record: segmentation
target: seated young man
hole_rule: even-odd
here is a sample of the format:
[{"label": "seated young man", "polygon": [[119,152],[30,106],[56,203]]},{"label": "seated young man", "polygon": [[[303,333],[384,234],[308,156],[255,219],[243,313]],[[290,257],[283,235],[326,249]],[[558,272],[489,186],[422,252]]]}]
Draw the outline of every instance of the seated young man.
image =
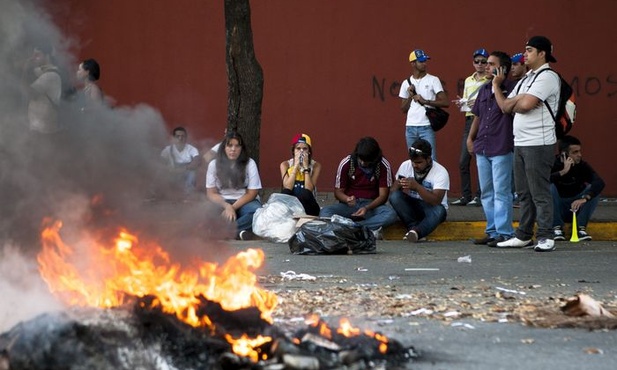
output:
[{"label": "seated young man", "polygon": [[392,186],[390,192],[390,203],[408,230],[403,239],[413,243],[426,236],[436,229],[438,225],[446,220],[448,207],[447,198],[447,193],[450,184],[448,172],[444,167],[432,159],[432,148],[430,143],[423,139],[417,139],[409,149],[409,159],[401,164],[396,174],[397,179]]},{"label": "seated young man", "polygon": [[160,155],[163,161],[168,167],[170,174],[172,183],[178,187],[182,187],[185,193],[188,194],[194,191],[196,186],[196,172],[201,162],[198,150],[193,146],[187,143],[188,136],[187,131],[184,127],[177,127],[172,130],[171,145],[166,146],[162,151]]},{"label": "seated young man", "polygon": [[389,189],[392,183],[392,174],[390,164],[383,155],[378,143],[373,137],[364,137],[358,142],[352,154],[345,157],[340,163],[336,173],[334,194],[339,203],[324,207],[319,214],[320,217],[330,217],[336,214],[345,217],[357,220],[359,224],[363,225],[372,230],[378,239],[381,239],[381,229],[397,221],[396,213],[387,204]]},{"label": "seated young man", "polygon": [[573,136],[564,136],[559,143],[560,154],[556,157],[550,178],[553,203],[553,224],[555,241],[562,241],[566,239],[563,232],[563,221],[571,222],[573,212],[577,212],[578,238],[581,241],[593,239],[586,231],[587,224],[599,201],[599,195],[604,188],[605,183],[588,163],[582,159],[581,142]]}]

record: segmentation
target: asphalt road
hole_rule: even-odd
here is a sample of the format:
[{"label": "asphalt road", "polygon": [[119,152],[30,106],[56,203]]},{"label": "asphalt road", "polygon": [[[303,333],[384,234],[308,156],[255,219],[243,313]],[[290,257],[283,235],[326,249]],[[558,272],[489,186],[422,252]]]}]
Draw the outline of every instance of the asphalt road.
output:
[{"label": "asphalt road", "polygon": [[[500,287],[516,290],[522,287],[534,287],[525,291],[527,296],[542,299],[572,296],[581,290],[604,302],[615,302],[617,298],[617,242],[559,243],[555,252],[541,253],[526,249],[512,249],[504,250],[472,245],[469,241],[451,242],[430,242],[411,244],[401,241],[379,241],[376,255],[306,256],[292,255],[287,245],[258,241],[231,242],[232,251],[255,247],[263,249],[266,255],[265,266],[259,273],[263,275],[279,276],[281,272],[292,271],[316,277],[314,281],[286,280],[269,287],[277,290],[328,289],[338,284],[353,285],[396,285],[399,289],[436,295],[448,293],[452,288],[463,289],[483,284],[496,289]],[[372,317],[363,320],[362,325],[382,332],[406,345],[413,345],[421,354],[420,359],[409,364],[411,369],[617,369],[617,330],[592,331],[585,329],[547,329],[531,327],[511,322],[506,323],[484,322],[471,318],[450,322],[415,316],[390,319],[383,317]],[[471,262],[458,262],[459,257],[469,256]]]}]

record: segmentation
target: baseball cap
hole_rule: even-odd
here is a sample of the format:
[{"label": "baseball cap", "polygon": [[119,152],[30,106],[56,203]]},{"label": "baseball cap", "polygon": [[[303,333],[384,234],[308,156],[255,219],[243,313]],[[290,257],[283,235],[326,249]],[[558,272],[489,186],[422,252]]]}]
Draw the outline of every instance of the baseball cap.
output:
[{"label": "baseball cap", "polygon": [[514,63],[524,63],[525,59],[524,58],[524,54],[522,53],[515,53],[511,58],[511,62]]},{"label": "baseball cap", "polygon": [[489,54],[486,49],[482,48],[474,51],[472,58],[474,58],[479,55],[484,56],[482,57],[488,58]]},{"label": "baseball cap", "polygon": [[525,45],[533,47],[541,51],[546,51],[546,62],[558,62],[552,54],[553,52],[553,46],[550,40],[543,36],[535,36],[531,38]]},{"label": "baseball cap", "polygon": [[311,138],[306,134],[298,134],[294,136],[292,140],[292,146],[298,143],[304,143],[311,147]]},{"label": "baseball cap", "polygon": [[409,57],[409,61],[411,62],[415,61],[424,62],[431,58],[427,55],[426,55],[424,51],[420,49],[415,49],[410,53]]}]

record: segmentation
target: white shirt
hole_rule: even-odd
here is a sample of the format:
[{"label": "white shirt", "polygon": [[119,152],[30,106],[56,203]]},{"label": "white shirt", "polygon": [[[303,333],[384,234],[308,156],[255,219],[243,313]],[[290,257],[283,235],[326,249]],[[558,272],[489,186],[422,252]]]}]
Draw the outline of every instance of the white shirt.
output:
[{"label": "white shirt", "polygon": [[237,200],[245,194],[247,189],[253,190],[257,190],[262,188],[257,166],[253,159],[249,159],[246,168],[246,177],[244,187],[239,189],[223,188],[221,183],[217,177],[216,166],[216,158],[209,163],[206,178],[206,188],[216,188],[222,197],[227,200]]},{"label": "white shirt", "polygon": [[[441,165],[435,161],[433,161],[433,165],[430,171],[423,181],[421,185],[428,190],[431,191],[435,189],[442,189],[446,191],[441,202],[445,209],[448,209],[447,192],[449,189],[449,175],[446,169]],[[397,179],[402,177],[407,178],[414,178],[414,172],[411,160],[407,160],[401,164],[396,174]],[[414,198],[422,199],[416,191],[411,191],[409,195]]]},{"label": "white shirt", "polygon": [[[444,90],[438,77],[428,74],[427,74],[421,78],[416,80],[412,75],[409,79],[414,86],[417,94],[418,94],[427,100],[436,100],[436,95]],[[407,113],[406,126],[427,126],[431,124],[426,115],[426,107],[414,101],[411,101],[409,109]],[[406,78],[402,83],[399,93],[399,97],[405,99],[410,97],[408,90],[409,84]]]},{"label": "white shirt", "polygon": [[523,79],[521,79],[509,95],[508,99],[522,93],[530,94],[538,98],[541,103],[536,107],[525,113],[515,113],[513,123],[514,142],[515,146],[529,146],[552,145],[556,143],[555,123],[544,102],[546,100],[550,106],[554,114],[557,112],[560,92],[560,80],[557,74],[550,71],[543,72],[534,80],[536,74],[541,70],[549,67],[548,62],[535,71],[530,70]]},{"label": "white shirt", "polygon": [[170,145],[164,148],[161,152],[161,157],[165,159],[172,167],[176,164],[187,164],[191,162],[194,158],[199,156],[198,150],[193,146],[186,143],[182,151],[178,151],[175,145]]}]

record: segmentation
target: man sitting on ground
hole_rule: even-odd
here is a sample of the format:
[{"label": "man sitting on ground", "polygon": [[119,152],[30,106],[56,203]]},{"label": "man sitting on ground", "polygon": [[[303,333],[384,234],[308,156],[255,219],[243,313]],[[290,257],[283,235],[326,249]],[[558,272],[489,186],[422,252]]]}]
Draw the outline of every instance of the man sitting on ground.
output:
[{"label": "man sitting on ground", "polygon": [[588,163],[582,160],[581,143],[578,139],[572,136],[564,136],[559,143],[560,154],[556,157],[550,178],[554,212],[553,224],[554,228],[554,240],[559,241],[565,240],[563,229],[563,221],[572,222],[572,213],[577,211],[578,239],[582,241],[592,239],[585,229],[598,203],[600,192],[604,189],[605,183]]},{"label": "man sitting on ground", "polygon": [[171,171],[172,177],[172,182],[179,186],[182,186],[186,195],[194,191],[196,184],[196,172],[201,162],[198,150],[193,146],[187,143],[188,136],[187,131],[184,127],[176,127],[172,132],[172,144],[164,148],[161,153],[161,157],[168,166]]},{"label": "man sitting on ground", "polygon": [[439,224],[445,221],[447,214],[447,193],[450,184],[448,172],[444,167],[432,159],[432,151],[431,144],[423,139],[417,139],[409,149],[409,159],[401,164],[396,174],[397,179],[391,187],[389,200],[392,206],[408,230],[404,238],[410,242],[415,242],[428,235],[437,228]]}]

